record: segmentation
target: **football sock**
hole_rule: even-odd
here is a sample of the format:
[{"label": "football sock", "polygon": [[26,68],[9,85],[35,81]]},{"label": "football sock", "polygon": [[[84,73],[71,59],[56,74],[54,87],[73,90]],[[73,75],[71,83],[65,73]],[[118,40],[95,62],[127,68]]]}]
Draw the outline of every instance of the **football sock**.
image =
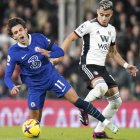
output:
[{"label": "football sock", "polygon": [[[122,102],[121,98],[120,97],[119,93],[114,94],[116,95],[109,97],[111,98],[108,98],[109,103],[105,108],[102,113],[105,117],[105,118],[109,120],[114,116]],[[100,132],[104,131],[105,127],[103,123],[99,122],[98,123],[94,131],[96,132]]]},{"label": "football sock", "polygon": [[105,118],[92,104],[88,102],[83,100],[80,98],[75,102],[75,106],[79,108],[84,110],[87,114],[89,114],[98,120],[102,122],[104,122]]}]

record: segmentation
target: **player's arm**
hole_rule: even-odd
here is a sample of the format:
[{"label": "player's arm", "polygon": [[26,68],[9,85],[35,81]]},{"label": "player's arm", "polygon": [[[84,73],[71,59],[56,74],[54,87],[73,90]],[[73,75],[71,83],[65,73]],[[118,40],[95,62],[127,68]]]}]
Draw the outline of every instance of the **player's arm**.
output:
[{"label": "player's arm", "polygon": [[50,47],[52,48],[50,48],[46,50],[47,49],[38,48],[38,52],[39,52],[43,55],[48,58],[58,58],[64,56],[64,52],[63,49],[62,49],[57,45],[55,43]]},{"label": "player's arm", "polygon": [[126,69],[134,76],[136,76],[136,74],[138,71],[137,67],[129,64],[123,59],[117,50],[116,45],[112,45],[114,46],[111,46],[109,52],[109,56],[115,60],[115,61]]},{"label": "player's arm", "polygon": [[10,90],[10,93],[11,95],[16,94],[19,92],[19,89],[21,85],[15,85],[12,80],[12,76],[16,63],[12,60],[11,59],[10,54],[9,56],[8,54],[6,67],[4,79],[5,83]]},{"label": "player's arm", "polygon": [[58,58],[62,56],[64,56],[64,52],[62,48],[61,48],[51,40],[42,34],[39,34],[39,36],[42,42],[44,42],[44,47],[42,48],[37,48],[37,50],[36,51],[41,53],[43,55],[48,58]]},{"label": "player's arm", "polygon": [[[79,37],[75,32],[73,32],[69,34],[64,41],[61,47],[63,49],[64,53],[67,53],[69,50],[72,44],[72,42],[76,41]],[[56,65],[60,62],[62,62],[63,58],[64,57],[58,57],[60,58],[53,59],[52,62],[55,66]]]},{"label": "player's arm", "polygon": [[[67,53],[72,45],[73,42],[80,38],[84,36],[84,35],[89,33],[91,28],[90,27],[91,24],[90,21],[85,21],[87,22],[82,23],[79,27],[75,29],[75,31],[69,34],[65,39],[62,45],[61,46],[61,47],[64,51],[64,53]],[[53,63],[56,64],[63,60],[63,57],[58,58],[60,59],[55,59]]]},{"label": "player's arm", "polygon": [[72,42],[76,41],[79,37],[77,33],[75,32],[73,32],[69,34],[64,41],[61,47],[64,51],[66,54],[68,52],[72,44]]}]

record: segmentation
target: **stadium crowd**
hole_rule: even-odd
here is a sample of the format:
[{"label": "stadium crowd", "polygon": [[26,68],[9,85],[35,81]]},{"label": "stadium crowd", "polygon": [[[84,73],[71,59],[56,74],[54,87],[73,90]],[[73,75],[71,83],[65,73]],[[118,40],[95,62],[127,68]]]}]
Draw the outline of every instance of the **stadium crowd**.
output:
[{"label": "stadium crowd", "polygon": [[[15,42],[10,38],[5,35],[6,30],[5,26],[9,18],[18,16],[22,18],[27,22],[27,26],[30,33],[35,32],[40,32],[52,39],[56,42],[58,42],[58,21],[59,21],[57,13],[58,13],[58,4],[59,0],[29,0],[31,1],[25,0],[1,0],[0,5],[0,37],[0,98],[4,99],[9,98],[26,98],[27,94],[27,89],[26,85],[22,85],[20,94],[15,96],[10,96],[9,92],[7,88],[4,83],[4,75],[7,56],[7,51],[11,44]],[[140,68],[140,0],[115,0],[114,9],[114,15],[112,19],[112,24],[116,27],[117,33],[117,42],[116,42],[118,50],[128,63],[133,64]],[[116,63],[110,59],[106,60],[107,68],[110,73],[114,78],[118,84],[120,89],[120,93],[123,101],[132,100],[140,100],[140,71],[138,72],[136,77],[134,78],[127,73],[124,68],[120,66]],[[72,85],[80,96],[84,98],[88,92],[86,88],[86,84],[81,77],[78,72],[78,67],[81,49],[81,42],[75,48],[72,57],[68,54],[65,55],[62,63],[61,63],[56,66],[58,70]],[[85,16],[83,17],[83,21],[92,19],[96,17],[96,2],[99,1],[91,0],[85,0],[85,6],[84,10]],[[16,83],[20,83],[19,74],[20,70],[17,66],[12,77]],[[47,94],[47,98],[54,98],[56,97],[54,93]]]}]

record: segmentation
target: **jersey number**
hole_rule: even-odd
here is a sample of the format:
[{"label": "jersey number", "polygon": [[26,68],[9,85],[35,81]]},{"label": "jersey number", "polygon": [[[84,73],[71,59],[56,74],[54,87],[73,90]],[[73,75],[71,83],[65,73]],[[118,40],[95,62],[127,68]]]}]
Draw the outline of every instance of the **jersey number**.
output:
[{"label": "jersey number", "polygon": [[63,93],[65,91],[66,87],[60,80],[57,80],[56,84],[55,82],[55,86],[57,86]]}]

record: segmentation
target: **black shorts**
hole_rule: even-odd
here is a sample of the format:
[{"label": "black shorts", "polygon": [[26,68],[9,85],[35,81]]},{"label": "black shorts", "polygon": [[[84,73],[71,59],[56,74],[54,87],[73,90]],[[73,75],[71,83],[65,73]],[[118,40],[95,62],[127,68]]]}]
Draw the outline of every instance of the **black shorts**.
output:
[{"label": "black shorts", "polygon": [[84,81],[85,79],[88,85],[87,88],[90,89],[91,89],[91,85],[90,87],[91,81],[95,78],[96,78],[100,76],[103,77],[103,78],[110,89],[111,88],[118,86],[116,82],[112,76],[108,73],[105,67],[106,66],[91,65],[80,65],[80,73],[81,75],[84,79]]}]

